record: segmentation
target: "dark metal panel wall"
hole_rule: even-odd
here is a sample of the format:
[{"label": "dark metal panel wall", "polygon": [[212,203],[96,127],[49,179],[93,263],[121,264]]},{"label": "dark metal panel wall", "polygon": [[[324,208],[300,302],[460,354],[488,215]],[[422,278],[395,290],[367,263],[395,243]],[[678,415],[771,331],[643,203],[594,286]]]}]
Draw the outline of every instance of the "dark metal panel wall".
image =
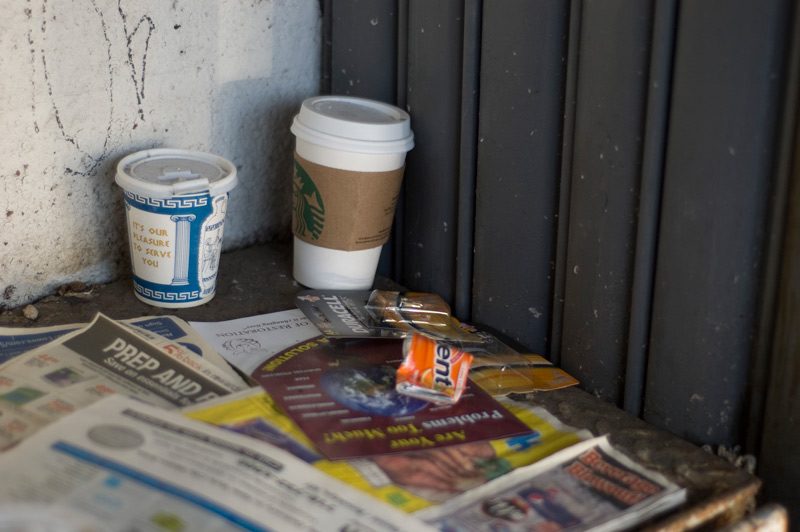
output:
[{"label": "dark metal panel wall", "polygon": [[485,2],[483,14],[478,159],[477,175],[472,319],[499,330],[534,352],[548,354],[554,274],[553,255],[556,237],[564,83],[565,77],[566,32],[569,16],[567,1],[515,1]]},{"label": "dark metal panel wall", "polygon": [[750,356],[758,309],[764,239],[770,198],[773,158],[782,81],[783,45],[789,2],[773,0],[758,3],[713,0],[681,3],[675,57],[673,90],[665,173],[651,337],[643,418],[691,441],[730,445],[742,441]]},{"label": "dark metal panel wall", "polygon": [[672,76],[672,63],[678,6],[678,0],[655,0],[653,10],[653,26],[650,50],[649,73],[642,152],[641,175],[637,216],[637,227],[631,292],[630,317],[627,344],[623,406],[631,414],[641,417],[650,329],[650,322],[662,193],[663,176]]},{"label": "dark metal panel wall", "polygon": [[618,404],[622,404],[637,220],[651,36],[652,4],[648,2],[606,1],[585,0],[582,6],[579,48],[576,113],[573,143],[562,337],[561,365],[601,398]]},{"label": "dark metal panel wall", "polygon": [[[780,278],[775,337],[773,369],[766,393],[766,407],[761,438],[758,473],[764,482],[764,490],[767,500],[776,500],[788,506],[800,516],[800,454],[797,450],[797,445],[800,440],[800,371],[800,273],[800,156],[793,161],[793,171],[784,258]],[[800,155],[800,134],[796,136],[795,153]]]},{"label": "dark metal panel wall", "polygon": [[438,293],[452,305],[455,289],[461,124],[462,57],[464,1],[441,0],[434,2],[411,1],[408,5],[406,98],[415,136],[415,147],[408,157],[404,182],[402,283],[417,290]]},{"label": "dark metal panel wall", "polygon": [[348,0],[326,0],[326,7],[331,11],[327,22],[330,27],[330,36],[325,36],[324,49],[329,48],[330,58],[326,65],[329,71],[331,94],[344,94],[370,98],[394,104],[397,93],[397,59],[398,25],[397,0],[372,0],[368,1]]},{"label": "dark metal panel wall", "polygon": [[762,256],[771,215],[773,146],[780,114],[782,66],[791,0],[730,3],[724,0],[631,2],[587,0],[507,0],[502,2],[398,0],[392,1],[325,0],[330,36],[328,77],[332,91],[397,102],[410,112],[417,145],[408,156],[403,197],[396,220],[394,278],[411,289],[438,293],[451,303],[459,318],[493,327],[531,351],[544,353],[578,377],[584,388],[672,432],[702,443],[741,443],[745,410],[751,375],[754,333],[768,334],[769,314],[758,303],[769,301]]},{"label": "dark metal panel wall", "polygon": [[[587,0],[436,0],[325,0],[324,90],[394,102],[410,111],[417,144],[408,157],[403,195],[395,223],[393,269],[382,270],[411,289],[438,293],[448,300],[459,318],[490,326],[517,341],[518,347],[546,354],[580,379],[582,387],[669,431],[701,444],[746,444],[745,452],[758,452],[769,493],[799,507],[797,478],[800,468],[792,443],[800,437],[797,384],[798,230],[798,146],[795,142],[800,66],[800,11],[791,0],[719,0],[634,2]],[[784,203],[790,174],[794,179],[784,256]]]},{"label": "dark metal panel wall", "polygon": [[[785,86],[783,119],[776,172],[776,183],[770,228],[770,249],[766,266],[764,289],[765,303],[762,307],[756,343],[751,413],[748,417],[748,449],[758,449],[758,475],[764,482],[764,500],[779,502],[787,506],[795,523],[800,515],[800,455],[797,451],[797,443],[800,439],[800,339],[800,205],[800,66],[800,8],[795,2],[787,61],[787,82]],[[787,198],[785,205],[781,198]]]},{"label": "dark metal panel wall", "polygon": [[456,273],[453,311],[456,316],[467,318],[472,317],[472,292],[474,272],[474,244],[476,199],[475,192],[477,178],[478,126],[478,113],[480,98],[480,58],[483,23],[483,0],[467,0],[464,5],[462,69],[461,90],[461,117],[458,202]]}]

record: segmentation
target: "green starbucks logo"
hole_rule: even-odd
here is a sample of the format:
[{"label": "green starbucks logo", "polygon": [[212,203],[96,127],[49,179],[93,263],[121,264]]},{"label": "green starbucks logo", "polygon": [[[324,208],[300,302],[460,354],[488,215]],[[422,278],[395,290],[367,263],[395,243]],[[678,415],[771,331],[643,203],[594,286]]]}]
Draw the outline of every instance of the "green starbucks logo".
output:
[{"label": "green starbucks logo", "polygon": [[295,159],[295,169],[293,179],[294,184],[293,197],[294,221],[294,232],[298,235],[309,237],[315,240],[319,238],[324,225],[325,211],[321,195],[313,181],[305,170],[301,166]]}]

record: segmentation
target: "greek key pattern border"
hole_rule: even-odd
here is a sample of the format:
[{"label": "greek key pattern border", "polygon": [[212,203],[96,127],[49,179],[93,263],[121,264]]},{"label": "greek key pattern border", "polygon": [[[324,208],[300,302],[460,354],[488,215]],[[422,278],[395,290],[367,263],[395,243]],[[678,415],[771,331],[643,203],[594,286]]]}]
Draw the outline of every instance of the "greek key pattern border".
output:
[{"label": "greek key pattern border", "polygon": [[167,292],[149,289],[137,283],[134,283],[135,290],[144,297],[155,301],[176,302],[187,302],[199,299],[200,297],[200,291],[196,290],[189,292]]},{"label": "greek key pattern border", "polygon": [[125,195],[133,200],[134,202],[144,204],[153,207],[178,208],[193,208],[208,206],[209,195],[186,197],[160,198],[154,198],[142,196],[125,190]]}]

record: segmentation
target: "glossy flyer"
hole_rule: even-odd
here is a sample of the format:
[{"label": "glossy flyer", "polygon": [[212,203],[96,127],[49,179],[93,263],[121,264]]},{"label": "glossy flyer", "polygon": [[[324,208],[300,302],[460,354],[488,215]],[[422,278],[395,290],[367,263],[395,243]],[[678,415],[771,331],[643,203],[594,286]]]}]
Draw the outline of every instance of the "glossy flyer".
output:
[{"label": "glossy flyer", "polygon": [[313,441],[322,454],[331,459],[350,458],[440,448],[461,444],[526,434],[531,432],[527,426],[478,386],[469,384],[458,403],[451,405],[436,405],[425,400],[400,394],[395,389],[397,368],[403,360],[402,341],[390,339],[331,340],[318,336],[282,351],[254,371],[251,376],[266,389],[276,402]]}]

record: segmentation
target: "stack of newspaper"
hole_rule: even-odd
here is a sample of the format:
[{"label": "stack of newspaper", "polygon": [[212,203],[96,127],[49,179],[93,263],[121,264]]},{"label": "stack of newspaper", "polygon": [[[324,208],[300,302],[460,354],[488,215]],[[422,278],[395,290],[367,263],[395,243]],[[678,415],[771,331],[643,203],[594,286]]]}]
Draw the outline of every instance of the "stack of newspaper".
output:
[{"label": "stack of newspaper", "polygon": [[[658,474],[644,470],[601,438],[563,425],[544,410],[474,389],[456,411],[400,401],[387,389],[395,352],[357,344],[331,349],[301,312],[297,309],[227,322],[187,323],[174,317],[156,317],[117,322],[99,314],[92,323],[40,329],[0,329],[0,530],[84,531],[127,530],[261,530],[410,531],[622,530],[685,502],[685,491]],[[355,352],[360,366],[347,362]]]}]

